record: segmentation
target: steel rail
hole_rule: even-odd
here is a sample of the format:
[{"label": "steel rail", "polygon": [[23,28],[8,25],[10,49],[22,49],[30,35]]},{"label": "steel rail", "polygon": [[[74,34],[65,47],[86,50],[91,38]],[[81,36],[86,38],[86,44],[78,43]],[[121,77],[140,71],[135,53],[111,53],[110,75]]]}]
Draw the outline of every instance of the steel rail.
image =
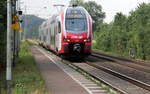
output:
[{"label": "steel rail", "polygon": [[[131,68],[138,70],[143,72],[150,73],[150,67],[142,64],[136,63],[128,63],[132,61],[129,61],[129,62],[125,60],[125,62],[123,57],[123,59],[119,59],[121,58],[119,57],[108,55],[103,54],[95,52],[94,52],[91,56],[95,57],[99,59],[100,58],[110,61],[112,61],[114,63],[121,64],[119,65],[124,65]],[[134,65],[133,66],[133,64],[134,64]]]},{"label": "steel rail", "polygon": [[133,78],[120,73],[110,69],[102,66],[98,66],[94,64],[87,61],[86,63],[91,66],[95,67],[96,68],[104,71],[115,76],[127,81],[136,85],[140,87],[149,91],[150,91],[150,85],[141,81],[137,80]]}]

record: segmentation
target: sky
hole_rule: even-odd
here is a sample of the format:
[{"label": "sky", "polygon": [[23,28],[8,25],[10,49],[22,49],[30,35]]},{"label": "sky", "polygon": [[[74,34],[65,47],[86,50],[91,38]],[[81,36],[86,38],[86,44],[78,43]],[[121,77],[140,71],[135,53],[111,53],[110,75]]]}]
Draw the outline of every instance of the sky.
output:
[{"label": "sky", "polygon": [[[39,17],[41,17],[45,19],[49,18],[52,15],[56,13],[56,12],[60,9],[55,7],[52,5],[60,4],[64,4],[62,5],[68,6],[70,0],[20,0],[21,9],[23,10],[25,14],[33,14]],[[106,18],[103,20],[108,23],[112,21],[113,21],[114,17],[117,12],[121,12],[126,15],[129,15],[129,12],[133,10],[135,10],[135,7],[136,9],[138,5],[144,2],[146,3],[150,2],[150,0],[83,0],[86,1],[95,1],[96,3],[101,5],[102,6],[102,10],[106,13]]]}]

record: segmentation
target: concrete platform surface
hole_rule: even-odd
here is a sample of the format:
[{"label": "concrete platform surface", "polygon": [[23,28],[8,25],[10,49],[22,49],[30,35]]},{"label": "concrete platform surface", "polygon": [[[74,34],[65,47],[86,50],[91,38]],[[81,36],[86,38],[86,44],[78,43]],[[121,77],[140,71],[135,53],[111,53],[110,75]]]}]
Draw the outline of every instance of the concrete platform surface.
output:
[{"label": "concrete platform surface", "polygon": [[42,76],[45,81],[45,82],[47,89],[50,93],[51,94],[89,94],[85,89],[74,80],[61,69],[56,65],[49,59],[40,52],[36,47],[32,47],[32,51],[33,55],[35,58],[37,64]]}]

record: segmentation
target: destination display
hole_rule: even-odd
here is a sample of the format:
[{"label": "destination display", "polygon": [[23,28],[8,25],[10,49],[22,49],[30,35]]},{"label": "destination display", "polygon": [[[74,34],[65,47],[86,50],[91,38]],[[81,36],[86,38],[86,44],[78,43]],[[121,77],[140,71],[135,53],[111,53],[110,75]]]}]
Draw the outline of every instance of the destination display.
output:
[{"label": "destination display", "polygon": [[67,18],[82,18],[84,17],[80,14],[69,14],[68,13]]}]

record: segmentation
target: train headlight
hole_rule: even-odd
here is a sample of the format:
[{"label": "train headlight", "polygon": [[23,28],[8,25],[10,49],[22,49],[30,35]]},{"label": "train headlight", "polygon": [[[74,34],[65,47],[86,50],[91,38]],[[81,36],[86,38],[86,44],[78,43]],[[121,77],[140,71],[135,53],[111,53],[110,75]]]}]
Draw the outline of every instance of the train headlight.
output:
[{"label": "train headlight", "polygon": [[91,41],[90,37],[89,39],[85,39],[84,42],[90,42]]},{"label": "train headlight", "polygon": [[70,40],[66,38],[64,38],[65,43],[66,42],[69,42]]}]

